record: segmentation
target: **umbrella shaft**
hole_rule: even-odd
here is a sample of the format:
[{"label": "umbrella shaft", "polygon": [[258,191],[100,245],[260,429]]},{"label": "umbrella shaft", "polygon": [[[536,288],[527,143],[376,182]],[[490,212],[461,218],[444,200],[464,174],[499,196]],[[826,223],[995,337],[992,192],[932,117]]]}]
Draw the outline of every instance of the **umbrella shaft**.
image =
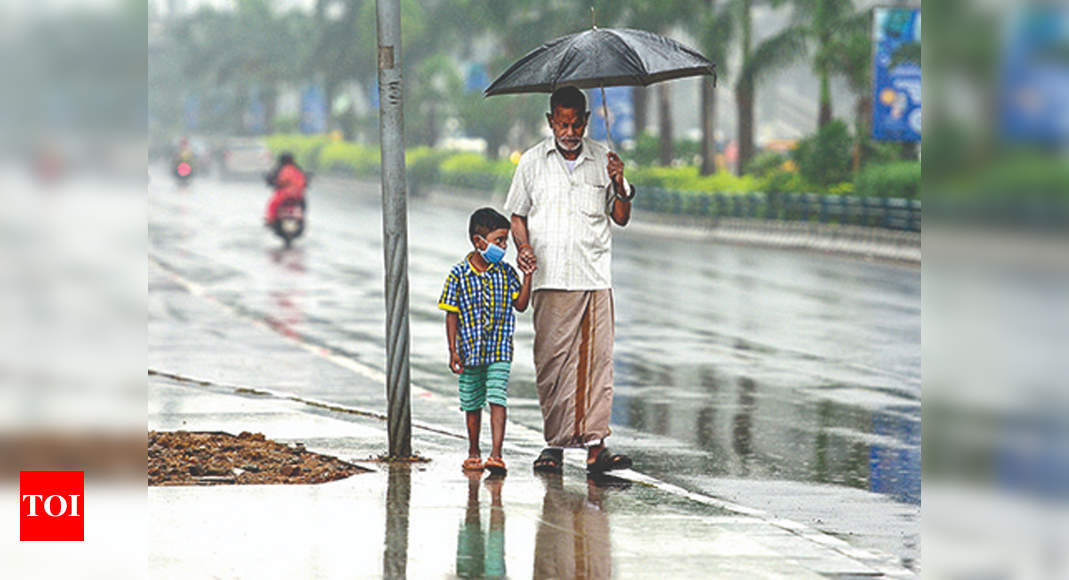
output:
[{"label": "umbrella shaft", "polygon": [[603,84],[600,88],[601,96],[602,100],[603,116],[606,132],[606,139],[609,146],[610,150],[614,149],[612,141],[606,97],[605,93]]}]

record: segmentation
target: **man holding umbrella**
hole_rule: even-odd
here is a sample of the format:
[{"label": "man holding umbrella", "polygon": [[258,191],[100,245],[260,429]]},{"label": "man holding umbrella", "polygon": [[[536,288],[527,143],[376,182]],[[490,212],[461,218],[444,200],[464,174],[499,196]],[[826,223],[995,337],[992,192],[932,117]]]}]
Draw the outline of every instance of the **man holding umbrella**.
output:
[{"label": "man holding umbrella", "polygon": [[[604,87],[651,84],[695,75],[715,75],[715,66],[699,53],[669,38],[642,30],[597,28],[596,23],[591,29],[550,40],[514,63],[486,89],[485,96],[535,92],[552,92],[548,120],[554,135],[531,148],[521,157],[505,204],[522,265],[534,266],[533,293],[537,385],[548,446],[535,461],[535,470],[561,472],[564,447],[587,447],[589,473],[630,468],[629,457],[609,453],[603,439],[608,436],[613,393],[613,320],[610,219],[620,226],[628,224],[634,190],[624,178],[624,163],[606,147],[583,137],[589,116],[581,88],[601,88],[604,105]],[[606,107],[606,131],[611,141]]]},{"label": "man holding umbrella", "polygon": [[613,347],[614,329],[611,272],[611,220],[621,227],[629,223],[634,189],[624,178],[624,165],[620,157],[601,144],[583,137],[590,114],[583,92],[567,85],[552,92],[547,120],[554,134],[526,151],[519,161],[504,208],[511,216],[512,232],[522,265],[534,267],[533,296],[535,341],[534,352],[538,389],[547,446],[533,464],[536,471],[562,472],[564,448],[587,448],[589,473],[630,468],[631,458],[608,451],[604,441],[611,432],[610,421],[613,393]]}]

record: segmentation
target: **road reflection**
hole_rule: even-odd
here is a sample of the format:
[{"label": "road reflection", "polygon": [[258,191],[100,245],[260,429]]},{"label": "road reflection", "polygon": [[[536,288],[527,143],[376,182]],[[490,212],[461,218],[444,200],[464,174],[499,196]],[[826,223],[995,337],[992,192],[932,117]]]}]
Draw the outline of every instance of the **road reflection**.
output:
[{"label": "road reflection", "polygon": [[410,498],[411,494],[411,467],[409,463],[400,462],[389,464],[389,473],[386,506],[386,521],[385,548],[383,556],[383,578],[406,578]]},{"label": "road reflection", "polygon": [[627,486],[625,481],[614,478],[588,479],[586,494],[564,489],[562,475],[552,474],[538,474],[545,487],[543,507],[535,542],[534,578],[610,578],[612,574],[612,557],[609,533],[609,520],[603,504],[603,495],[608,488]]},{"label": "road reflection", "polygon": [[[628,364],[620,374],[629,385],[643,385],[616,396],[613,419],[637,430],[688,441],[711,455],[697,475],[805,481],[843,485],[879,493],[905,503],[918,504],[920,500],[920,423],[915,409],[909,405],[870,409],[835,400],[836,395],[853,391],[852,385],[832,384],[809,390],[828,398],[799,397],[780,388],[768,386],[748,376],[729,377],[704,366],[689,372],[678,367],[669,372],[658,365]],[[636,451],[640,463],[656,470],[688,470],[677,461]],[[697,404],[693,392],[703,392]],[[687,397],[678,396],[686,388]]]},{"label": "road reflection", "polygon": [[269,255],[272,262],[294,273],[306,273],[305,256],[305,251],[303,247],[295,247],[287,248],[281,247],[269,250]]},{"label": "road reflection", "polygon": [[504,536],[505,516],[501,498],[501,493],[504,481],[503,477],[490,476],[485,481],[485,485],[490,495],[490,514],[489,529],[485,532],[482,523],[479,496],[482,472],[470,472],[465,474],[468,478],[467,499],[465,514],[457,533],[456,564],[456,576],[462,578],[500,578],[506,575],[504,552],[505,540]]}]

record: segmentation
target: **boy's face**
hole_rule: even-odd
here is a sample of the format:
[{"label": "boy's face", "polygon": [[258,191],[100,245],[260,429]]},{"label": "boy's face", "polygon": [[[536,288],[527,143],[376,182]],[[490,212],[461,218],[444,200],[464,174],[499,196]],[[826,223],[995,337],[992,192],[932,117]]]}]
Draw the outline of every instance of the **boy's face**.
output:
[{"label": "boy's face", "polygon": [[473,242],[476,248],[481,251],[486,249],[488,243],[497,245],[503,249],[507,249],[509,229],[502,228],[490,232],[483,236],[476,234],[473,238]]}]

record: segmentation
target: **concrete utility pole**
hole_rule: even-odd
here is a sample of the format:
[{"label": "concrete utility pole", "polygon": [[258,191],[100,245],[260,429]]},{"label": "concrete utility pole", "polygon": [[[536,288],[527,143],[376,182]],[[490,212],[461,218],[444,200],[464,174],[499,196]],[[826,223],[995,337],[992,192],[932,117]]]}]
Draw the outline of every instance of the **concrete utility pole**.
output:
[{"label": "concrete utility pole", "polygon": [[410,375],[409,362],[409,306],[407,264],[407,213],[403,132],[400,5],[398,0],[377,0],[378,66],[383,214],[383,234],[385,265],[387,384],[389,456],[396,458],[411,457]]}]

